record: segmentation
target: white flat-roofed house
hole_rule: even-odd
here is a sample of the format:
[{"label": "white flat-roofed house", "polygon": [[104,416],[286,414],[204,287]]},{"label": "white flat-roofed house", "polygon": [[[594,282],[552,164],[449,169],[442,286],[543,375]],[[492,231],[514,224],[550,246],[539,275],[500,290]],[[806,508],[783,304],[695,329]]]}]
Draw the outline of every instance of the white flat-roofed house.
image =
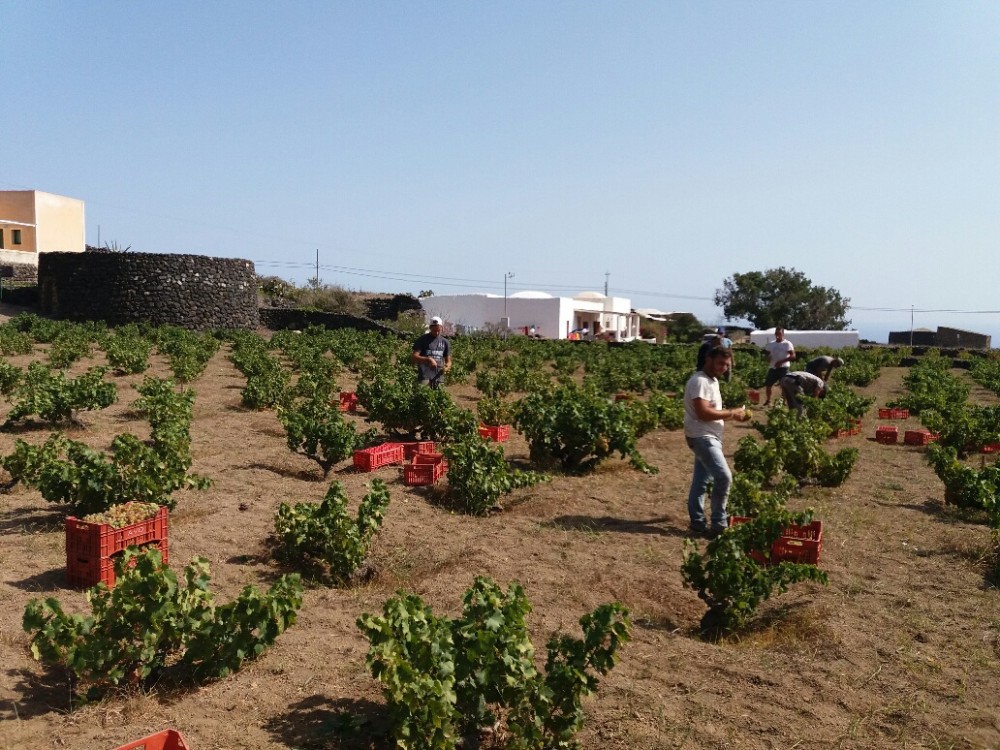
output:
[{"label": "white flat-roofed house", "polygon": [[567,339],[585,327],[592,333],[596,332],[614,341],[629,341],[639,337],[639,315],[631,310],[630,299],[606,296],[596,292],[585,292],[573,297],[557,297],[541,291],[520,291],[505,297],[493,294],[438,295],[422,298],[421,304],[427,316],[439,316],[445,321],[447,329],[462,332],[508,329],[512,332],[525,333],[534,327],[537,335],[547,338]]}]

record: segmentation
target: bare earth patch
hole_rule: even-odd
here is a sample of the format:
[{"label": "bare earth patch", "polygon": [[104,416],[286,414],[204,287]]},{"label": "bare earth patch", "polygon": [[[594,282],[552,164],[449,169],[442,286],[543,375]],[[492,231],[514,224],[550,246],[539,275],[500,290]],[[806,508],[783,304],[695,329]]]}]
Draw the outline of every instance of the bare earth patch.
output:
[{"label": "bare earth patch", "polygon": [[[943,487],[924,462],[921,448],[876,445],[874,409],[861,435],[837,442],[860,449],[860,461],[845,487],[806,489],[794,504],[814,507],[825,528],[821,565],[830,575],[830,586],[802,584],[767,604],[751,631],[723,643],[704,642],[696,630],[705,606],[681,582],[679,567],[687,523],[685,502],[691,459],[680,432],[658,432],[641,440],[641,451],[661,472],[648,477],[614,461],[587,478],[561,478],[509,497],[506,512],[481,519],[452,514],[429,503],[425,492],[404,486],[398,467],[381,468],[376,475],[389,483],[393,498],[373,555],[378,576],[361,589],[307,589],[299,620],[263,658],[232,677],[191,689],[157,687],[147,694],[119,695],[79,709],[71,704],[66,675],[44,669],[31,659],[20,621],[28,599],[56,595],[72,612],[85,609],[85,595],[64,585],[65,552],[61,513],[20,485],[0,497],[0,748],[112,748],[153,731],[175,726],[193,749],[391,747],[384,701],[363,663],[368,643],[354,624],[360,613],[376,611],[399,588],[418,592],[436,611],[458,614],[462,595],[477,574],[522,583],[534,608],[529,620],[538,655],[554,630],[578,631],[577,618],[599,604],[618,599],[630,608],[636,627],[620,663],[585,704],[589,719],[580,739],[585,748],[1000,748],[1000,600],[976,564],[989,532],[950,513],[942,504]],[[280,501],[321,500],[327,486],[314,462],[290,453],[273,412],[248,412],[239,405],[243,379],[222,350],[195,384],[194,471],[214,478],[212,490],[183,492],[170,521],[170,559],[178,567],[197,555],[210,559],[216,595],[226,601],[248,582],[265,588],[281,570],[263,548]],[[118,378],[120,403],[102,413],[82,415],[86,427],[71,436],[105,449],[117,432],[144,429],[128,411],[139,377]],[[903,370],[888,369],[869,391],[881,406],[899,391]],[[343,465],[332,473],[357,504],[370,477]],[[509,458],[527,460],[527,445],[516,433],[505,447]],[[749,426],[729,425],[725,444],[730,453]],[[42,428],[19,433],[26,440],[42,440],[49,432]],[[460,400],[475,398],[471,385],[451,389]],[[0,451],[10,453],[15,435],[1,434]],[[167,375],[165,364],[157,359],[153,374]]]}]

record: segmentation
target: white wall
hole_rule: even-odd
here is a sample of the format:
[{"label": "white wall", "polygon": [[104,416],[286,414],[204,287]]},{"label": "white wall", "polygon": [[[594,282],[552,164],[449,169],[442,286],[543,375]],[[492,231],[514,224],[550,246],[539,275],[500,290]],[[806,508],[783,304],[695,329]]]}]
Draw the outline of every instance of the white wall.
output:
[{"label": "white wall", "polygon": [[[474,294],[470,295],[445,295],[422,298],[420,302],[427,316],[439,316],[450,326],[464,326],[472,330],[478,330],[488,326],[499,325],[504,315],[504,298],[490,295]],[[506,307],[512,331],[535,324],[537,332],[547,338],[565,337],[558,334],[565,328],[561,323],[563,319],[562,298],[508,298]]]},{"label": "white wall", "polygon": [[[833,349],[848,348],[855,348],[859,346],[860,338],[859,332],[855,330],[847,331],[797,331],[785,329],[785,338],[795,346],[805,348],[828,347]],[[764,330],[750,332],[750,342],[754,345],[761,347],[774,340],[775,328]]]}]

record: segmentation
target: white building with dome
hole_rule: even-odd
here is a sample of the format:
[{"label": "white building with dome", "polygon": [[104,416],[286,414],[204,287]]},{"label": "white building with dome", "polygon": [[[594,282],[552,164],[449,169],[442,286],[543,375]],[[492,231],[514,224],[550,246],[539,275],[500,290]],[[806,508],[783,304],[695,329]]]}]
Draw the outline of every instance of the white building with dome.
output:
[{"label": "white building with dome", "polygon": [[630,299],[606,296],[598,292],[583,292],[573,297],[557,297],[541,291],[519,291],[505,297],[493,294],[437,295],[420,299],[425,315],[442,317],[446,330],[461,333],[485,330],[528,334],[533,326],[540,337],[564,339],[577,337],[582,329],[586,328],[590,335],[616,341],[628,341],[638,338],[640,316],[631,309]]}]

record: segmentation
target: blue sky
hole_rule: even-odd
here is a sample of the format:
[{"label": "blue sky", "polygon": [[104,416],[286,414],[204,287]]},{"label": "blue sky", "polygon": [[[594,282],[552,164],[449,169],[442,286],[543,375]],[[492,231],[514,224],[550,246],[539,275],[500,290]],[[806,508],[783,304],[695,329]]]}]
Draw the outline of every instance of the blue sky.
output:
[{"label": "blue sky", "polygon": [[722,321],[710,298],[730,274],[786,265],[852,299],[851,318],[864,337],[884,341],[887,330],[919,326],[950,325],[1000,335],[1000,300],[996,292],[1000,222],[1000,2],[632,2],[626,1],[338,2],[140,2],[5,0],[0,6],[0,79],[5,105],[0,124],[0,189],[38,189],[85,200],[88,240],[153,252],[187,252],[253,259],[259,272],[305,282],[319,253],[321,281],[371,291],[502,292],[505,273],[514,273],[508,288],[569,292],[607,287],[637,306],[691,311],[710,324]]}]

